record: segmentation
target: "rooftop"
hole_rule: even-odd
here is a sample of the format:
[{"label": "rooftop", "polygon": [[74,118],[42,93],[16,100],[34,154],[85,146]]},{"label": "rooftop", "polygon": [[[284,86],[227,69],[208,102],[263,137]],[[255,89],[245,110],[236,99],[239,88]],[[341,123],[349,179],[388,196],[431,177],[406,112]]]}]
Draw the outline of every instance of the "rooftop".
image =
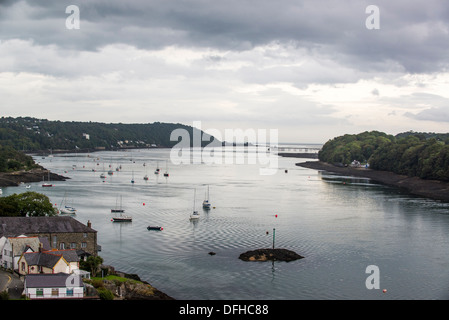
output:
[{"label": "rooftop", "polygon": [[13,237],[24,234],[54,233],[96,233],[97,231],[71,217],[52,216],[50,217],[0,217],[0,236]]}]

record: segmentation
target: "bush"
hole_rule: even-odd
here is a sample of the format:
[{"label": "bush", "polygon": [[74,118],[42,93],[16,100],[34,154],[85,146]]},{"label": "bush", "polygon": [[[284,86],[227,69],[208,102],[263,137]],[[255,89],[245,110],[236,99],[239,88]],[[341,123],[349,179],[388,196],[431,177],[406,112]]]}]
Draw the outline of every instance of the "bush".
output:
[{"label": "bush", "polygon": [[0,292],[0,300],[9,300],[9,293],[7,291],[4,291]]},{"label": "bush", "polygon": [[109,290],[103,287],[97,288],[98,294],[101,300],[113,300],[114,298],[114,294]]}]

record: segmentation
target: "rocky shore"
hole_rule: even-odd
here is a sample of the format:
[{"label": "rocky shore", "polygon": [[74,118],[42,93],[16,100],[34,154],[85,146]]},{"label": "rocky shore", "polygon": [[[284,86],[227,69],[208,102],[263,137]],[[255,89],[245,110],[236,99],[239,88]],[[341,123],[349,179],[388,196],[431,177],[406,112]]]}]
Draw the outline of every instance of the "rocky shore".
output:
[{"label": "rocky shore", "polygon": [[18,186],[22,183],[40,182],[44,180],[57,181],[64,181],[70,178],[50,172],[46,169],[41,167],[27,171],[23,170],[14,172],[0,172],[0,187]]},{"label": "rocky shore", "polygon": [[364,168],[342,167],[319,161],[307,161],[302,163],[296,163],[296,165],[306,168],[331,172],[349,176],[361,177],[368,178],[376,182],[387,185],[401,188],[414,195],[442,201],[449,202],[449,182],[434,180],[427,180],[416,177],[412,177],[401,175],[386,171],[375,170]]}]

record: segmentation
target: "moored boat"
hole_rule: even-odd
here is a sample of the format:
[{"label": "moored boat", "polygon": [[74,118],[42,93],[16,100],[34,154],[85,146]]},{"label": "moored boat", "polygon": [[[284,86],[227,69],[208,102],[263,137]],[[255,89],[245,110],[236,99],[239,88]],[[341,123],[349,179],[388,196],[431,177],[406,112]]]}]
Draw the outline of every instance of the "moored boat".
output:
[{"label": "moored boat", "polygon": [[157,226],[148,226],[147,229],[149,230],[153,230],[162,231],[163,229],[163,227]]}]

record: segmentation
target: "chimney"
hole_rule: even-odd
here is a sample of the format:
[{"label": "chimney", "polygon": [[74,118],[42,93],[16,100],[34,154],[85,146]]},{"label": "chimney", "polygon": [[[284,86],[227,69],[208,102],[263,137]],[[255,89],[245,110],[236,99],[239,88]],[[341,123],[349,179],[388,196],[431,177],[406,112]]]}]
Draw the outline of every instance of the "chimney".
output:
[{"label": "chimney", "polygon": [[90,220],[88,220],[87,225],[87,227],[91,228],[91,224]]},{"label": "chimney", "polygon": [[43,245],[40,241],[39,243],[39,252],[40,254],[43,250]]}]

